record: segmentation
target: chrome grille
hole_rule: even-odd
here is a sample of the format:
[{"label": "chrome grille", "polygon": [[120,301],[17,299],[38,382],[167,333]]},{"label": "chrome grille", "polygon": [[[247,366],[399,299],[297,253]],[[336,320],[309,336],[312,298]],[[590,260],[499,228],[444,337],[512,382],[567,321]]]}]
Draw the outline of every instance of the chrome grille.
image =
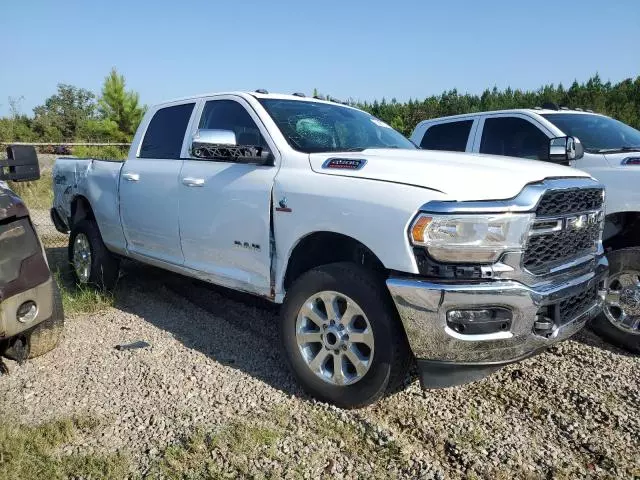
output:
[{"label": "chrome grille", "polygon": [[598,188],[581,189],[552,190],[544,194],[536,211],[536,220],[523,257],[523,267],[534,275],[542,275],[554,268],[570,262],[595,251],[601,235],[602,225],[602,218],[603,190]]},{"label": "chrome grille", "polygon": [[604,201],[603,194],[603,190],[599,188],[589,188],[583,189],[573,188],[575,189],[556,190],[547,192],[540,201],[536,211],[537,217],[543,217],[563,215],[573,212],[581,212],[597,210],[601,209]]},{"label": "chrome grille", "polygon": [[559,303],[559,316],[560,324],[566,323],[574,319],[584,313],[595,304],[598,295],[597,286],[593,286],[578,294],[564,300]]}]

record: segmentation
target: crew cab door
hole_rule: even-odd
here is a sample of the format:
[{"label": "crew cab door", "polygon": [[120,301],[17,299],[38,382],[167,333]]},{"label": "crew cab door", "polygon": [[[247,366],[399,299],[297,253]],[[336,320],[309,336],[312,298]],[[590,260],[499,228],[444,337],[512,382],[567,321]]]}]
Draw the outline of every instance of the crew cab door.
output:
[{"label": "crew cab door", "polygon": [[127,251],[147,258],[155,259],[181,266],[184,261],[180,243],[178,214],[179,210],[179,176],[183,161],[181,155],[188,125],[194,112],[195,102],[164,106],[148,114],[152,117],[141,139],[134,139],[140,146],[137,152],[129,157],[122,167],[119,192],[121,221],[126,240]]},{"label": "crew cab door", "polygon": [[478,124],[478,120],[473,118],[462,118],[458,117],[455,119],[450,119],[427,124],[423,131],[417,131],[414,140],[422,149],[433,150],[456,151],[461,152],[470,151],[473,145]]},{"label": "crew cab door", "polygon": [[235,134],[238,145],[266,145],[275,156],[274,166],[237,163],[230,159],[198,159],[191,157],[184,161],[179,182],[179,209],[181,244],[186,267],[205,273],[206,278],[216,283],[262,295],[269,295],[271,290],[270,270],[271,266],[270,245],[271,192],[280,156],[259,117],[244,99],[231,95],[207,98],[200,104],[197,118],[192,127],[192,135],[198,128],[207,129],[232,130]]},{"label": "crew cab door", "polygon": [[550,138],[554,136],[541,124],[528,116],[520,114],[506,114],[488,114],[482,116],[472,151],[482,153],[538,160],[548,161],[549,147]]}]

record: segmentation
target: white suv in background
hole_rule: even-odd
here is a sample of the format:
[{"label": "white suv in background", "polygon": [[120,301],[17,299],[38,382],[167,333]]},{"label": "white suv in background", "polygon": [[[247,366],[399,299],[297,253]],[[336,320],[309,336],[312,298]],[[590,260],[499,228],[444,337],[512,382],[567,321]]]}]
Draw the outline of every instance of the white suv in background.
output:
[{"label": "white suv in background", "polygon": [[573,150],[573,160],[561,162],[585,171],[605,185],[607,190],[605,230],[603,240],[610,264],[610,277],[607,285],[608,291],[604,313],[592,322],[593,329],[613,343],[635,352],[640,351],[640,131],[609,117],[588,111],[561,108],[553,104],[545,104],[543,108],[482,112],[427,120],[418,124],[411,136],[411,140],[423,149],[481,153],[556,162],[551,145],[553,139],[568,144]]}]

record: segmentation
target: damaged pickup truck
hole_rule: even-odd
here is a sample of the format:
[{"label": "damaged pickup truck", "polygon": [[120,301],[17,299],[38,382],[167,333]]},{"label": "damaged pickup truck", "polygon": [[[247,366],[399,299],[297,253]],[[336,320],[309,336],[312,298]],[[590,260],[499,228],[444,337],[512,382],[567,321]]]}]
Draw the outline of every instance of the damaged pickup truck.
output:
[{"label": "damaged pickup truck", "polygon": [[602,285],[608,269],[601,242],[604,187],[585,173],[568,167],[481,155],[422,151],[382,121],[362,111],[338,103],[263,91],[197,96],[151,107],[137,130],[126,162],[60,158],[53,167],[55,195],[52,215],[59,231],[70,232],[69,255],[78,282],[110,288],[117,282],[120,259],[125,257],[283,303],[280,324],[267,327],[279,330],[287,360],[297,379],[313,396],[346,408],[366,405],[402,383],[412,360],[417,362],[423,387],[445,387],[479,379],[505,365],[535,354],[579,331],[602,307]]},{"label": "damaged pickup truck", "polygon": [[37,156],[34,148],[26,146],[9,146],[7,150],[7,159],[0,160],[0,354],[20,362],[46,353],[56,346],[63,332],[64,318],[62,304],[57,285],[50,272],[44,251],[30,219],[28,210],[19,197],[10,189],[5,180],[16,182],[37,180],[40,176]]}]

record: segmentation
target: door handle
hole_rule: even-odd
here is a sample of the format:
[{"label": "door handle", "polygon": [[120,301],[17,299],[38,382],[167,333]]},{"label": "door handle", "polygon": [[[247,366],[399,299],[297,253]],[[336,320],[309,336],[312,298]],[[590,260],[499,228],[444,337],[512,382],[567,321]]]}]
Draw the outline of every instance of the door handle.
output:
[{"label": "door handle", "polygon": [[200,187],[204,186],[205,182],[205,180],[201,178],[185,177],[182,179],[182,183],[186,186],[191,187]]},{"label": "door handle", "polygon": [[138,182],[140,178],[140,175],[136,173],[124,173],[122,176],[125,180],[133,182]]}]

